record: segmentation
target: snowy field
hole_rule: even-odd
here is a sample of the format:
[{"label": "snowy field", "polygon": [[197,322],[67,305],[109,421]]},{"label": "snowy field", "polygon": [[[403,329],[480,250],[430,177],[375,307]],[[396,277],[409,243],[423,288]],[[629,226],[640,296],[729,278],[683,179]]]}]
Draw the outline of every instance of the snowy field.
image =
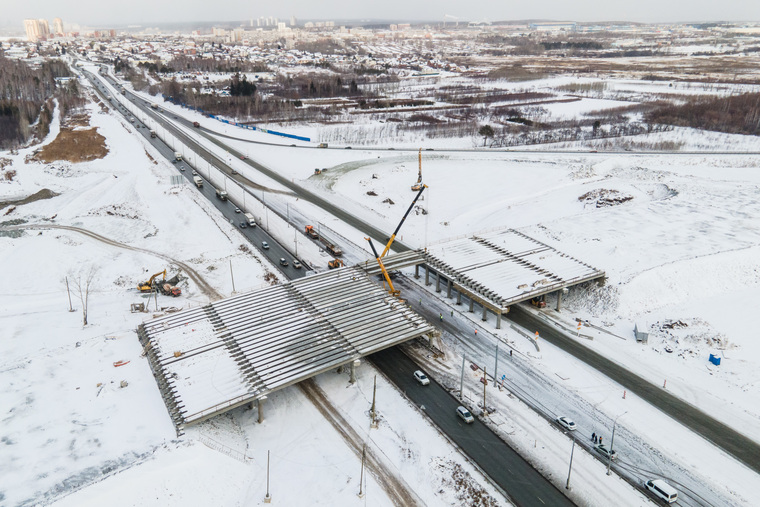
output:
[{"label": "snowy field", "polygon": [[[109,153],[105,159],[83,163],[23,163],[31,149],[1,156],[11,159],[16,178],[0,183],[0,201],[13,200],[47,188],[61,195],[7,210],[2,219],[79,229],[48,228],[0,236],[0,256],[6,267],[5,289],[0,296],[0,368],[3,454],[0,463],[0,505],[256,505],[264,503],[267,451],[271,451],[270,488],[275,503],[286,505],[387,505],[394,501],[381,484],[384,475],[405,484],[414,499],[428,505],[461,505],[476,491],[488,506],[509,504],[402,395],[380,377],[381,425],[370,430],[368,416],[374,370],[360,366],[358,383],[349,387],[346,375],[324,374],[315,383],[357,437],[345,439],[302,390],[293,386],[269,397],[264,424],[256,424],[256,410],[239,409],[191,429],[178,439],[134,332],[138,323],[162,312],[135,290],[138,283],[164,268],[171,277],[183,262],[222,296],[232,293],[228,266],[232,260],[238,287],[260,287],[267,272],[276,270],[265,259],[239,249],[246,240],[189,185],[171,185],[174,167],[155,152],[123,118],[90,105],[91,122],[107,140]],[[760,297],[758,203],[760,176],[757,159],[749,156],[466,153],[423,152],[423,176],[428,189],[418,211],[410,216],[399,238],[414,248],[501,227],[517,228],[608,273],[605,287],[571,290],[559,319],[584,318],[616,335],[590,330],[594,340],[583,342],[678,395],[754,439],[760,440],[757,386],[759,349],[751,333],[753,315],[745,309]],[[414,195],[408,188],[417,178],[417,151],[309,150],[229,141],[239,149],[250,147],[249,156],[390,232]],[[640,400],[623,398],[616,385],[544,344],[538,353],[528,341],[512,333],[505,335],[531,363],[548,375],[568,379],[562,384],[609,417],[636,412],[620,425],[632,432],[641,427],[649,441],[673,453],[672,457],[723,494],[730,488],[737,505],[757,505],[756,475],[692,434],[671,436],[679,427]],[[500,422],[511,444],[528,455],[562,488],[571,441],[527,408],[505,396],[498,403],[516,415]],[[604,471],[600,463],[576,449],[573,499],[584,505],[643,505],[648,500],[618,479],[597,487]],[[73,292],[70,313],[64,277],[71,282],[92,269],[96,272],[89,302],[89,325],[82,326],[82,304]],[[159,307],[199,306],[217,295],[186,279],[179,299],[159,296]],[[365,474],[365,498],[358,497],[361,460],[356,444],[363,442],[376,457],[383,474]],[[650,332],[649,344],[636,344],[632,332],[634,322],[645,322]],[[330,222],[341,235],[361,245],[361,231]],[[287,205],[307,217],[317,211],[291,199]],[[149,302],[150,314],[129,313],[130,303]],[[710,352],[723,358],[719,368],[706,361]],[[272,135],[241,132],[258,140],[272,141]],[[103,242],[81,232],[91,231],[112,241]],[[458,365],[458,355],[451,354],[449,369]],[[60,126],[54,124],[46,143],[54,138]],[[329,168],[315,177],[314,167]]]}]

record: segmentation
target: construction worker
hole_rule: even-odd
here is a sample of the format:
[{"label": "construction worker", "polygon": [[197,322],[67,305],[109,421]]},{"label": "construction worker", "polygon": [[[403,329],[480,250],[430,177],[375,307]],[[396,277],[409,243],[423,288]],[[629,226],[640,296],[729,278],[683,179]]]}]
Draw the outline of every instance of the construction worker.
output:
[{"label": "construction worker", "polygon": [[453,310],[451,310],[451,317],[453,317]]},{"label": "construction worker", "polygon": [[439,314],[439,317],[442,322],[443,320],[442,314],[443,313]]}]

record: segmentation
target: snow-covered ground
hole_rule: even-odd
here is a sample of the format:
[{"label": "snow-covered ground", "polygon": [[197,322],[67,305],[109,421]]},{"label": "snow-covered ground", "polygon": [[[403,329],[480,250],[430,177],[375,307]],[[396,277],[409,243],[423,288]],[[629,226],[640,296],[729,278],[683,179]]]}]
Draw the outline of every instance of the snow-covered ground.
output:
[{"label": "snow-covered ground", "polygon": [[[0,295],[0,368],[3,452],[0,461],[0,506],[58,502],[62,505],[246,505],[263,503],[266,485],[266,451],[271,451],[271,491],[275,501],[288,505],[388,505],[392,500],[371,473],[367,479],[365,499],[357,498],[361,459],[297,386],[270,396],[265,423],[255,424],[256,411],[242,408],[192,429],[178,440],[133,330],[151,314],[129,313],[129,303],[149,301],[134,286],[159,270],[178,271],[169,258],[187,264],[222,296],[232,292],[228,262],[233,262],[237,287],[260,287],[267,271],[275,271],[265,258],[239,250],[245,239],[189,185],[170,185],[175,169],[144,141],[122,117],[90,106],[91,122],[107,140],[110,153],[105,159],[86,163],[23,163],[31,148],[10,156],[16,179],[0,183],[0,201],[22,197],[45,187],[61,195],[17,207],[1,219],[80,228],[104,236],[118,244],[103,242],[71,229],[30,230],[19,237],[0,235],[0,257],[6,267],[5,288]],[[606,287],[571,291],[560,318],[581,317],[623,338],[595,331],[587,344],[678,395],[759,441],[757,346],[752,335],[753,315],[745,309],[760,296],[757,160],[743,156],[696,156],[437,153],[423,151],[423,175],[428,188],[420,208],[406,223],[399,239],[415,247],[498,227],[515,227],[608,273]],[[383,398],[380,428],[370,430],[367,418],[374,370],[363,365],[357,385],[348,387],[347,378],[329,372],[315,381],[349,425],[377,456],[386,473],[401,479],[425,504],[462,504],[462,486],[450,478],[458,473],[469,487],[505,504],[503,497],[393,388],[378,377],[378,388]],[[250,146],[250,156],[311,190],[325,194],[365,219],[390,232],[414,195],[408,187],[417,180],[416,151],[308,150],[234,142],[236,147]],[[615,384],[543,344],[540,352],[524,350],[536,367],[553,376],[608,418],[635,411],[620,423],[631,431],[645,427],[646,437],[721,491],[731,484],[737,505],[760,504],[753,473],[693,435],[671,436],[679,427],[638,399],[623,399]],[[503,423],[514,429],[510,442],[540,463],[558,485],[564,480],[570,441],[527,408],[507,398],[500,401],[516,415]],[[576,449],[573,487],[586,505],[644,504],[640,494],[619,481],[594,493],[603,472],[600,463]],[[72,293],[74,312],[70,312],[66,287],[94,267],[96,275],[89,302],[89,324],[82,327],[81,304]],[[203,304],[212,296],[188,279],[179,299],[158,297],[161,308]],[[633,323],[643,321],[652,327],[648,345],[633,341]],[[598,192],[633,198],[621,204],[596,208]],[[348,239],[360,245],[362,233],[318,215]],[[306,217],[319,212],[289,198],[286,205]],[[719,368],[706,362],[709,352],[723,357]],[[314,167],[329,168],[315,177]]]}]

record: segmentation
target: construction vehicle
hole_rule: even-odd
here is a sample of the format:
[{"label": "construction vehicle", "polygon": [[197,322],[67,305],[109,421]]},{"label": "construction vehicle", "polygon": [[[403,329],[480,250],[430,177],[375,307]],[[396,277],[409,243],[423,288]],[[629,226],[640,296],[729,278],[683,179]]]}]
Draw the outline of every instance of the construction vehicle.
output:
[{"label": "construction vehicle", "polygon": [[419,191],[423,187],[422,180],[421,156],[421,152],[422,148],[419,149],[418,158],[418,179],[416,183],[410,187],[412,191]]},{"label": "construction vehicle", "polygon": [[331,269],[339,268],[345,266],[344,262],[340,259],[334,259],[330,261],[328,261],[328,268]]},{"label": "construction vehicle", "polygon": [[222,201],[226,201],[228,197],[227,191],[219,189],[215,189],[216,193],[216,197],[222,200]]},{"label": "construction vehicle", "polygon": [[372,241],[370,237],[364,237],[369,243],[373,253],[374,254],[383,274],[388,285],[388,292],[394,297],[399,297],[400,291],[395,289],[392,283],[391,279],[376,250]]},{"label": "construction vehicle", "polygon": [[333,255],[337,257],[343,256],[342,255],[342,250],[337,246],[327,241],[323,238],[322,237],[322,241],[325,245],[325,249]]},{"label": "construction vehicle", "polygon": [[314,171],[314,175],[320,175],[322,172],[323,171],[319,168],[315,168]]},{"label": "construction vehicle", "polygon": [[545,295],[541,295],[533,298],[530,301],[532,305],[538,308],[546,308]]},{"label": "construction vehicle", "polygon": [[168,283],[158,285],[160,291],[165,295],[170,296],[177,297],[181,295],[181,289]]},{"label": "construction vehicle", "polygon": [[162,280],[165,280],[166,274],[166,270],[161,271],[163,272],[159,272],[151,276],[149,280],[145,282],[138,284],[138,290],[145,293],[152,292],[153,288],[153,283],[156,277],[160,275],[164,275],[163,276]]},{"label": "construction vehicle", "polygon": [[396,236],[407,217],[413,208],[415,204],[422,194],[425,188],[428,188],[427,185],[421,184],[418,193],[414,199],[399,223],[394,232],[391,236],[381,256],[379,257],[384,257],[388,252]]},{"label": "construction vehicle", "polygon": [[314,239],[319,239],[319,236],[317,232],[312,225],[306,225],[305,228],[305,233],[309,236]]}]

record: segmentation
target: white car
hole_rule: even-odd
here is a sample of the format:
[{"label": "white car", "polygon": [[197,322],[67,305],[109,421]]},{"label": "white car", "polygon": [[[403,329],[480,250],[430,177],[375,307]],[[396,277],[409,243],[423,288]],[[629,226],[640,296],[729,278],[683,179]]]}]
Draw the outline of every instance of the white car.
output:
[{"label": "white car", "polygon": [[598,453],[599,452],[605,458],[615,461],[617,456],[617,451],[613,450],[612,450],[611,454],[610,452],[603,444],[599,444],[595,447]]},{"label": "white car", "polygon": [[413,374],[418,383],[419,383],[424,386],[429,385],[430,381],[428,377],[420,370],[416,370]]},{"label": "white car", "polygon": [[474,418],[470,412],[463,406],[458,406],[456,410],[457,414],[465,423],[470,424],[474,422]]},{"label": "white car", "polygon": [[293,261],[292,263],[294,268],[297,269],[301,269],[302,265],[301,264],[297,259],[293,259]]},{"label": "white car", "polygon": [[570,431],[572,431],[576,430],[576,423],[568,418],[564,416],[562,416],[558,418],[557,417],[556,421],[559,425],[566,429]]},{"label": "white car", "polygon": [[266,250],[268,250],[270,248],[268,244],[268,242],[264,241],[262,243],[262,248]]}]

